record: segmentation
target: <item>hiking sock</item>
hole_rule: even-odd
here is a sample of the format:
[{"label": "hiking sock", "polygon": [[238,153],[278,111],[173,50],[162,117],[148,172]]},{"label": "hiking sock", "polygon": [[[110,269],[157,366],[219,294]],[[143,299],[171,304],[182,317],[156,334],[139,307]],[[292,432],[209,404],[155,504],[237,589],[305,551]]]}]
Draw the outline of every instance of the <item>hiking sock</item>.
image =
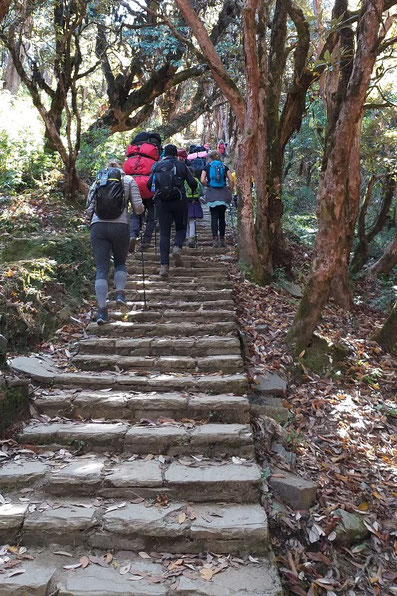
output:
[{"label": "hiking sock", "polygon": [[122,271],[115,271],[114,276],[114,282],[116,289],[116,291],[124,290],[127,278],[127,274],[126,271],[120,270]]},{"label": "hiking sock", "polygon": [[106,307],[106,303],[108,291],[108,283],[106,279],[97,279],[95,282],[95,291],[99,308],[102,309]]}]

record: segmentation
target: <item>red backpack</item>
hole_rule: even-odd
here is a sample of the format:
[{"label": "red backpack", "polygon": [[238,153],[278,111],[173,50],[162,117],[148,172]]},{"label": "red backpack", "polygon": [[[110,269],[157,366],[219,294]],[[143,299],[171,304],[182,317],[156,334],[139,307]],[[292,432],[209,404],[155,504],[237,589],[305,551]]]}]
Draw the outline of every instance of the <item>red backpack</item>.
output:
[{"label": "red backpack", "polygon": [[142,199],[148,199],[153,197],[154,193],[147,188],[147,182],[150,176],[153,164],[159,160],[160,156],[159,148],[155,145],[145,142],[141,144],[128,145],[126,152],[127,158],[123,165],[123,169],[125,174],[133,176],[138,186]]}]

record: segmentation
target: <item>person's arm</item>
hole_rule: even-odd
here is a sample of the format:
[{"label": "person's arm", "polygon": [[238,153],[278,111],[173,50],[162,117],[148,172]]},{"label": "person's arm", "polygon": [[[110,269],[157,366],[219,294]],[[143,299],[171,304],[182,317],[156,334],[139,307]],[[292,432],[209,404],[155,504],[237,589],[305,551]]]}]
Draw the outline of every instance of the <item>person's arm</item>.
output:
[{"label": "person's arm", "polygon": [[207,175],[205,170],[203,170],[201,174],[201,176],[200,181],[203,186],[206,187],[208,186],[207,181]]},{"label": "person's arm", "polygon": [[234,186],[234,181],[230,170],[228,168],[227,172],[227,176],[229,183],[229,188],[232,193]]},{"label": "person's arm", "polygon": [[89,189],[86,205],[86,209],[85,224],[90,225],[93,215],[95,208],[95,193],[94,191],[96,186],[96,182],[94,182]]},{"label": "person's arm", "polygon": [[144,212],[144,207],[138,187],[133,177],[129,176],[124,176],[124,187],[127,204],[130,203],[134,214],[139,215]]}]

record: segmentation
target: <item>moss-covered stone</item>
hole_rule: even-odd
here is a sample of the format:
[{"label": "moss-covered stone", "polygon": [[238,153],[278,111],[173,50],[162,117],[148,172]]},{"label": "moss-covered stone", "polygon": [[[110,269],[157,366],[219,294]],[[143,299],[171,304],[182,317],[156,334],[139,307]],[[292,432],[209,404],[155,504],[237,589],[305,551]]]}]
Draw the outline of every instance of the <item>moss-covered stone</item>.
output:
[{"label": "moss-covered stone", "polygon": [[27,383],[21,381],[21,383],[9,388],[5,382],[0,385],[0,437],[16,423],[29,418],[29,408],[28,387]]},{"label": "moss-covered stone", "polygon": [[350,350],[345,346],[341,344],[333,344],[329,342],[324,338],[314,334],[311,344],[304,350],[303,356],[299,357],[299,361],[303,368],[306,368],[318,374],[326,374],[341,368],[341,364],[347,357],[350,353]]}]

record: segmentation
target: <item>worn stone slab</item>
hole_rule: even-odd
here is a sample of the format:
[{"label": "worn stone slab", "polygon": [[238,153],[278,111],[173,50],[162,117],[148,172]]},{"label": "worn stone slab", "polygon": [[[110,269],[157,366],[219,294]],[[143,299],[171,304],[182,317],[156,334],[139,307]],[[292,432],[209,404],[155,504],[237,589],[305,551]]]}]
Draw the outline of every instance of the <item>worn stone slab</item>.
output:
[{"label": "worn stone slab", "polygon": [[255,377],[256,384],[254,386],[254,391],[267,395],[283,396],[286,394],[287,386],[287,382],[278,375],[272,372],[268,371],[266,373],[259,375]]},{"label": "worn stone slab", "polygon": [[[103,568],[97,565],[93,566],[92,565],[84,569],[79,569],[73,572],[64,573],[62,578],[57,582],[58,596],[166,596],[167,592],[167,588],[162,584],[150,584],[147,579],[142,578],[140,581],[127,581],[131,575],[120,575],[119,571],[111,567],[107,568]],[[161,575],[162,571],[161,566],[154,565],[144,567],[137,561],[133,561],[132,566],[133,569],[145,571],[154,575]]]},{"label": "worn stone slab", "polygon": [[187,446],[189,442],[189,436],[185,428],[174,426],[163,426],[159,427],[149,426],[135,426],[129,429],[125,437],[125,449],[131,452],[139,454],[147,453],[166,454],[180,452],[182,446]]},{"label": "worn stone slab", "polygon": [[216,465],[203,464],[197,467],[188,466],[174,461],[165,472],[165,482],[174,492],[182,494],[185,499],[193,501],[212,501],[219,500],[223,501],[246,502],[259,500],[259,488],[261,477],[261,471],[257,464],[248,464],[238,465],[234,464]]},{"label": "worn stone slab", "polygon": [[23,539],[25,543],[41,545],[53,542],[60,544],[73,544],[76,540],[80,543],[84,533],[98,524],[95,518],[96,509],[92,507],[80,507],[73,505],[63,505],[63,506],[43,511],[35,511],[26,515],[23,527]]},{"label": "worn stone slab", "polygon": [[54,493],[63,494],[67,491],[73,492],[77,489],[80,494],[88,493],[99,487],[102,481],[101,476],[105,468],[104,459],[96,456],[82,457],[60,469],[54,468],[47,474],[47,481],[49,490]]},{"label": "worn stone slab", "polygon": [[[19,503],[9,503],[7,504],[0,505],[0,544],[3,543],[13,544],[15,541],[19,531],[22,526],[27,509],[27,505]],[[0,576],[0,586],[1,584],[1,574]]]},{"label": "worn stone slab", "polygon": [[200,371],[212,371],[235,372],[241,372],[243,369],[243,362],[242,358],[240,354],[236,355],[230,354],[232,355],[219,355],[207,357],[202,357],[197,359],[197,365]]},{"label": "worn stone slab", "polygon": [[285,422],[289,416],[289,410],[283,406],[283,399],[279,397],[275,397],[270,395],[254,394],[249,396],[250,409],[253,415],[263,415],[272,418],[280,423]]},{"label": "worn stone slab", "polygon": [[245,456],[249,454],[253,455],[253,451],[252,432],[250,426],[239,424],[223,424],[209,423],[194,428],[191,433],[190,448],[197,453],[200,452],[207,454],[207,451],[216,447],[219,452],[226,452]]},{"label": "worn stone slab", "polygon": [[24,460],[12,461],[0,465],[0,488],[5,488],[10,489],[13,487],[17,487],[27,485],[31,485],[35,482],[43,478],[48,468],[45,464],[35,460],[23,459]]},{"label": "worn stone slab", "polygon": [[52,564],[38,563],[34,561],[24,561],[21,567],[26,571],[22,574],[7,578],[7,573],[0,575],[0,592],[1,596],[47,596],[50,582],[56,571],[56,567]]},{"label": "worn stone slab", "polygon": [[51,422],[47,423],[37,423],[34,421],[24,427],[18,437],[21,442],[32,444],[42,443],[42,444],[55,442],[59,431],[63,428],[63,423],[55,423]]},{"label": "worn stone slab", "polygon": [[162,487],[162,475],[160,462],[153,460],[148,461],[136,460],[135,461],[122,463],[114,468],[111,472],[106,475],[105,482],[105,486],[108,486],[117,488],[140,487]]},{"label": "worn stone slab", "polygon": [[123,423],[74,423],[64,424],[57,434],[57,439],[63,443],[63,444],[72,440],[83,441],[96,446],[110,449],[119,447],[128,429],[128,425]]},{"label": "worn stone slab", "polygon": [[29,357],[21,356],[11,360],[10,365],[13,370],[19,373],[25,374],[36,380],[51,381],[57,373],[55,367],[51,365],[48,361],[45,361],[36,357]]},{"label": "worn stone slab", "polygon": [[295,298],[301,298],[303,295],[302,289],[299,285],[289,281],[285,280],[280,280],[279,285]]},{"label": "worn stone slab", "polygon": [[261,560],[258,564],[242,566],[238,569],[229,568],[224,571],[213,576],[210,582],[201,579],[193,580],[183,576],[178,579],[178,586],[174,593],[180,596],[283,596],[284,593],[275,566],[271,565],[265,560]]},{"label": "worn stone slab", "polygon": [[135,535],[139,536],[143,535],[155,537],[176,537],[186,534],[188,529],[187,524],[178,524],[175,513],[182,509],[182,504],[178,503],[172,503],[167,507],[151,507],[147,508],[144,504],[127,504],[125,508],[103,514],[103,528],[106,532],[122,535]]},{"label": "worn stone slab", "polygon": [[196,543],[214,541],[224,545],[229,541],[238,545],[238,549],[258,553],[265,552],[268,535],[268,529],[266,513],[262,507],[256,504],[232,505],[198,505],[193,507],[197,518],[191,522],[191,536]]},{"label": "worn stone slab", "polygon": [[128,418],[129,410],[128,411],[129,398],[127,393],[113,391],[104,393],[87,391],[83,391],[75,397],[73,404],[73,408],[75,415],[81,415],[86,418],[95,417],[96,419],[101,418]]},{"label": "worn stone slab", "polygon": [[269,485],[280,498],[291,507],[296,510],[302,509],[307,510],[313,505],[316,500],[317,490],[317,485],[313,482],[296,475],[292,474],[280,469],[272,467],[271,471],[272,473],[268,480]]}]

